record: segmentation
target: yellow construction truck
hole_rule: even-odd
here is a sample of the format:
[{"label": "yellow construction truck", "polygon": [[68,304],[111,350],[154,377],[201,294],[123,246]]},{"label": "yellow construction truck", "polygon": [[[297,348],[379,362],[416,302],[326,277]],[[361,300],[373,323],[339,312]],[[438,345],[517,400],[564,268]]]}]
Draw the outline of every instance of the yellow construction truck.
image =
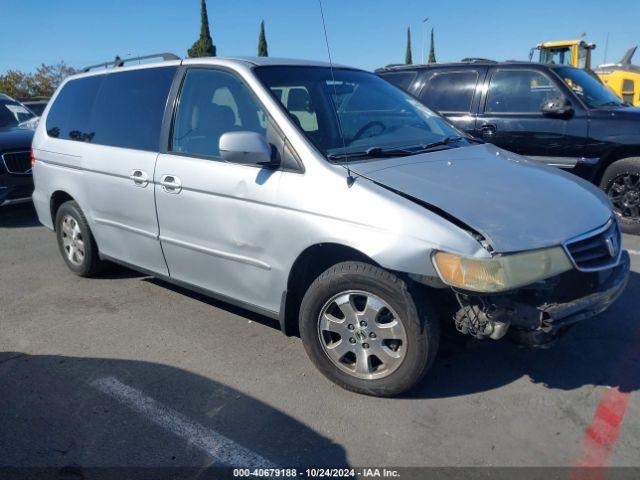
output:
[{"label": "yellow construction truck", "polygon": [[[632,65],[631,60],[637,48],[636,46],[628,50],[620,62],[611,64],[601,65],[593,70],[604,84],[628,104],[640,106],[640,66]],[[567,65],[585,69],[591,70],[591,51],[595,49],[597,45],[581,40],[567,40],[569,41],[548,42],[540,43],[530,51],[530,60],[532,59],[535,51],[539,51],[539,62]]]},{"label": "yellow construction truck", "polygon": [[549,63],[574,66],[578,68],[591,69],[591,51],[595,49],[597,45],[581,40],[566,40],[568,41],[545,42],[539,44],[531,50],[530,59],[532,58],[535,50],[539,50],[539,63]]}]

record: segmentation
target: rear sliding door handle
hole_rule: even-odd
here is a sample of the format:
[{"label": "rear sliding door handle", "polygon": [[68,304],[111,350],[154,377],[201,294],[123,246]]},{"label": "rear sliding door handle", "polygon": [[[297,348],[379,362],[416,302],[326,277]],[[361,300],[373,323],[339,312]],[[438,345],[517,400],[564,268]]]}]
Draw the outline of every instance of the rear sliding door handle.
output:
[{"label": "rear sliding door handle", "polygon": [[160,180],[160,184],[165,192],[172,194],[177,194],[181,192],[182,186],[181,182],[179,178],[172,175],[163,175]]},{"label": "rear sliding door handle", "polygon": [[149,184],[148,176],[146,172],[141,170],[137,169],[133,170],[129,177],[129,179],[133,181],[134,185],[144,188]]}]

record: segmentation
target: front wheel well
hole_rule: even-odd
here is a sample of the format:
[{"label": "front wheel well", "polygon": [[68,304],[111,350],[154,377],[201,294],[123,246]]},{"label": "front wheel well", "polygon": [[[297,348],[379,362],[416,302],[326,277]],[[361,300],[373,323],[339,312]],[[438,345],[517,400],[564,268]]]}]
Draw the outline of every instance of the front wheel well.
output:
[{"label": "front wheel well", "polygon": [[67,192],[59,190],[55,192],[51,195],[50,202],[50,208],[52,224],[55,231],[55,220],[57,212],[61,205],[65,202],[75,200]]},{"label": "front wheel well", "polygon": [[640,157],[640,147],[624,147],[613,150],[603,157],[599,167],[593,180],[596,185],[600,186],[607,168],[617,161],[627,158]]},{"label": "front wheel well", "polygon": [[299,335],[298,326],[299,309],[304,295],[309,287],[320,274],[337,263],[348,261],[359,261],[379,266],[376,262],[363,253],[353,248],[339,244],[329,243],[323,243],[310,246],[301,253],[295,261],[290,271],[287,284],[287,289],[280,314],[281,328],[286,335]]}]

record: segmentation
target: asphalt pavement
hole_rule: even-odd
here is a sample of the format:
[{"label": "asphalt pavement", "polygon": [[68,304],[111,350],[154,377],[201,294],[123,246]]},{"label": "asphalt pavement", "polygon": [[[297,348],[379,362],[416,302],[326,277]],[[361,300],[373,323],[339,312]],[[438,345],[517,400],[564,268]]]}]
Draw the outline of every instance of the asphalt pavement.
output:
[{"label": "asphalt pavement", "polygon": [[204,468],[213,464],[301,466],[570,466],[598,463],[616,466],[640,466],[640,393],[640,239],[624,236],[625,247],[631,251],[633,272],[626,292],[610,310],[598,318],[579,324],[552,349],[531,351],[505,342],[485,342],[468,347],[445,344],[427,378],[410,394],[394,399],[372,398],[344,391],[324,378],[307,359],[300,339],[282,336],[274,321],[116,266],[97,279],[81,279],[68,271],[59,255],[53,233],[38,224],[32,205],[18,205],[0,209],[0,466],[39,466],[73,468],[88,466],[189,466]]}]

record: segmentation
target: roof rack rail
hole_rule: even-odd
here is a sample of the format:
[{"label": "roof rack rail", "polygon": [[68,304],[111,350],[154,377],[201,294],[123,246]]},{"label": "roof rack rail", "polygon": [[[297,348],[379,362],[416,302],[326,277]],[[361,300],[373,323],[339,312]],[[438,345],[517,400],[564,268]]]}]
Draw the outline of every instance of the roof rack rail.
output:
[{"label": "roof rack rail", "polygon": [[154,54],[130,58],[122,59],[116,57],[117,59],[113,61],[109,62],[105,62],[85,67],[80,71],[84,72],[88,72],[99,67],[107,69],[108,67],[115,68],[124,66],[125,63],[153,58],[161,58],[165,61],[172,60],[178,60],[181,58],[171,53],[157,53],[159,54]]},{"label": "roof rack rail", "polygon": [[483,58],[472,57],[462,58],[461,62],[466,63],[493,63],[491,64],[498,63],[498,62],[494,60]]}]

